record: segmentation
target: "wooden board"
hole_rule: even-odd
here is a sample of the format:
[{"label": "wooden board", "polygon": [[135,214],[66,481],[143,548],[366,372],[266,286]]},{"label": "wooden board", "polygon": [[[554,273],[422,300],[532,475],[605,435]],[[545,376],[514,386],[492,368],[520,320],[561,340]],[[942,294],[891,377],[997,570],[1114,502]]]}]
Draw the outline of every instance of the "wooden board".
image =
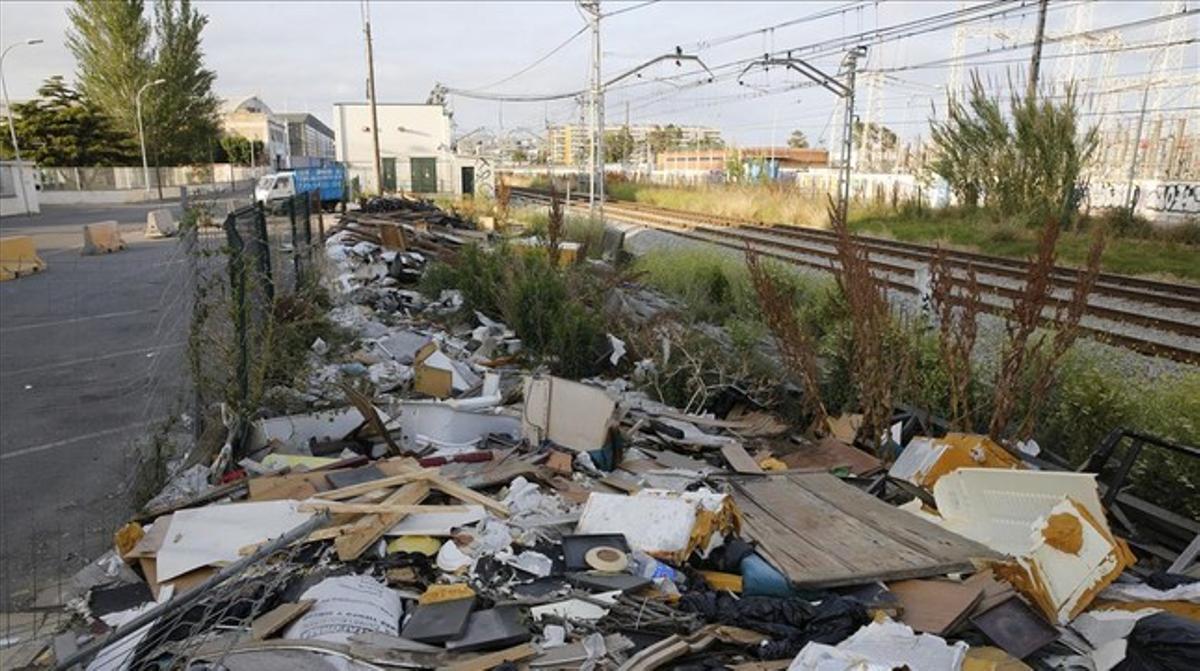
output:
[{"label": "wooden board", "polygon": [[982,587],[944,580],[905,580],[889,584],[888,588],[898,598],[902,608],[900,621],[912,627],[915,631],[943,636],[957,628],[984,596]]},{"label": "wooden board", "polygon": [[284,603],[269,612],[258,617],[251,623],[252,639],[257,640],[263,640],[280,631],[286,626],[309,610],[315,602],[315,599],[308,599],[293,603]]},{"label": "wooden board", "polygon": [[973,560],[1000,558],[989,548],[945,530],[932,523],[887,504],[826,473],[793,473],[735,482],[734,498],[743,516],[743,533],[759,543],[760,551],[798,587],[813,588],[860,584],[875,581],[934,576],[975,569]]},{"label": "wooden board", "polygon": [[[392,513],[388,514],[367,515],[356,523],[353,530],[336,538],[335,545],[340,561],[350,561],[356,559],[368,548],[383,536],[385,532],[405,517],[404,513]],[[405,485],[382,501],[386,505],[414,505],[419,503],[430,494],[430,484],[422,479]]]},{"label": "wooden board", "polygon": [[754,459],[749,455],[741,444],[737,443],[731,443],[721,448],[721,452],[723,456],[729,464],[736,472],[743,473],[750,473],[754,474],[763,473],[762,469]]},{"label": "wooden board", "polygon": [[848,467],[851,473],[860,476],[880,470],[882,465],[879,459],[861,450],[832,437],[826,437],[812,444],[798,446],[794,451],[779,457],[789,468],[806,468],[819,467],[827,470],[838,467]]}]

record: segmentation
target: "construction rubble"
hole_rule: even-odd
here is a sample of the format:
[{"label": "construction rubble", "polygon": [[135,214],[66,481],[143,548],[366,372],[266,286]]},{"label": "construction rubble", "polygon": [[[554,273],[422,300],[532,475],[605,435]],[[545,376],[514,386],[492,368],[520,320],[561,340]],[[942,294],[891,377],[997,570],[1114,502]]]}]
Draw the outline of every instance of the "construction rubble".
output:
[{"label": "construction rubble", "polygon": [[[619,375],[574,381],[524,368],[520,338],[503,322],[477,313],[464,328],[445,326],[464,300],[455,290],[429,299],[414,286],[429,265],[489,236],[461,219],[408,199],[385,199],[346,214],[326,240],[327,279],[337,300],[330,317],[358,338],[348,354],[321,341],[312,343],[308,387],[267,392],[287,399],[295,413],[256,420],[213,461],[182,468],[136,518],[115,532],[113,548],[72,579],[53,605],[73,615],[71,626],[54,635],[21,642],[22,657],[5,657],[14,668],[438,669],[786,669],[790,671],[1083,669],[1090,671],[1200,668],[1200,572],[1186,561],[1173,574],[1143,563],[1111,527],[1094,474],[1038,469],[982,435],[914,436],[889,466],[852,444],[854,417],[834,419],[827,436],[813,443],[764,408],[738,403],[721,416],[690,414],[657,402]],[[620,340],[611,336],[613,363],[625,356]]]}]

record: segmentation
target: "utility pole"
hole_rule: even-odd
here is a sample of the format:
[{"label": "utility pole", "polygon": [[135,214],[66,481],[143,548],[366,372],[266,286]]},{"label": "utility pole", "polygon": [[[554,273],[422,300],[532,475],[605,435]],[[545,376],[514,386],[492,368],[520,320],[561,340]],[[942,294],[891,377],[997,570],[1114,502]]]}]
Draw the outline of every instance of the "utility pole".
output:
[{"label": "utility pole", "polygon": [[375,76],[373,62],[373,49],[369,13],[369,0],[363,0],[361,7],[364,25],[368,71],[368,93],[371,116],[371,127],[373,143],[373,162],[376,187],[379,194],[383,195],[382,166],[379,139],[376,97]]},{"label": "utility pole", "polygon": [[592,45],[593,49],[590,106],[591,141],[590,145],[589,214],[594,219],[598,216],[603,221],[604,173],[603,136],[604,132],[603,95],[603,85],[601,79],[600,0],[581,0],[580,7],[591,15]]},{"label": "utility pole", "polygon": [[1131,221],[1133,210],[1135,205],[1132,201],[1133,187],[1133,182],[1139,157],[1140,144],[1147,107],[1150,84],[1149,78],[1144,88],[1142,102],[1134,139],[1132,158],[1130,162],[1127,178],[1127,187],[1124,201],[1127,212],[1127,216]]},{"label": "utility pole", "polygon": [[1027,97],[1031,102],[1036,97],[1038,82],[1047,11],[1049,0],[1040,0],[1037,26],[1030,67]]}]

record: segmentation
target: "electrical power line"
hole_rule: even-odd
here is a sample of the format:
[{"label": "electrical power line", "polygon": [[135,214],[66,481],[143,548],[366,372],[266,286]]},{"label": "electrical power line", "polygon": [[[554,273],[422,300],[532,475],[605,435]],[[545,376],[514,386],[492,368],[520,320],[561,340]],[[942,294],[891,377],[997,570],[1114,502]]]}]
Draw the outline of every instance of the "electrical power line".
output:
[{"label": "electrical power line", "polygon": [[560,51],[567,46],[586,31],[588,27],[585,25],[548,52],[524,68],[513,74],[484,86],[478,87],[473,91],[480,92],[508,82],[519,77],[533,69]]}]

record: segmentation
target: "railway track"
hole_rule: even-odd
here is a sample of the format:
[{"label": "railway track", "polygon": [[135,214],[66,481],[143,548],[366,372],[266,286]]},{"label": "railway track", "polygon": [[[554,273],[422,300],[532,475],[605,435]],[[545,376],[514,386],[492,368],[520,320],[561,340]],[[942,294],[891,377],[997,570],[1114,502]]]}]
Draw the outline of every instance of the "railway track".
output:
[{"label": "railway track", "polygon": [[[1080,329],[1086,336],[1146,354],[1200,366],[1200,287],[1104,273],[1097,278]],[[760,254],[791,264],[828,271],[836,264],[835,232],[786,226],[767,226],[726,217],[660,208],[638,203],[608,201],[605,205],[605,218],[661,229],[682,237],[744,252],[748,245]],[[1027,263],[1020,260],[948,249],[947,260],[958,281],[965,281],[968,267],[975,271],[981,292],[981,310],[1002,316],[1009,312],[1013,300],[1021,295]],[[867,248],[874,272],[890,289],[908,295],[920,295],[917,274],[927,268],[936,251],[934,247],[867,236],[855,236],[857,242]],[[1053,289],[1044,323],[1054,326],[1053,310],[1067,304],[1080,270],[1058,266],[1051,276]],[[545,203],[550,198],[544,192],[514,187],[513,196]],[[570,208],[586,207],[586,199],[573,197]]]}]

